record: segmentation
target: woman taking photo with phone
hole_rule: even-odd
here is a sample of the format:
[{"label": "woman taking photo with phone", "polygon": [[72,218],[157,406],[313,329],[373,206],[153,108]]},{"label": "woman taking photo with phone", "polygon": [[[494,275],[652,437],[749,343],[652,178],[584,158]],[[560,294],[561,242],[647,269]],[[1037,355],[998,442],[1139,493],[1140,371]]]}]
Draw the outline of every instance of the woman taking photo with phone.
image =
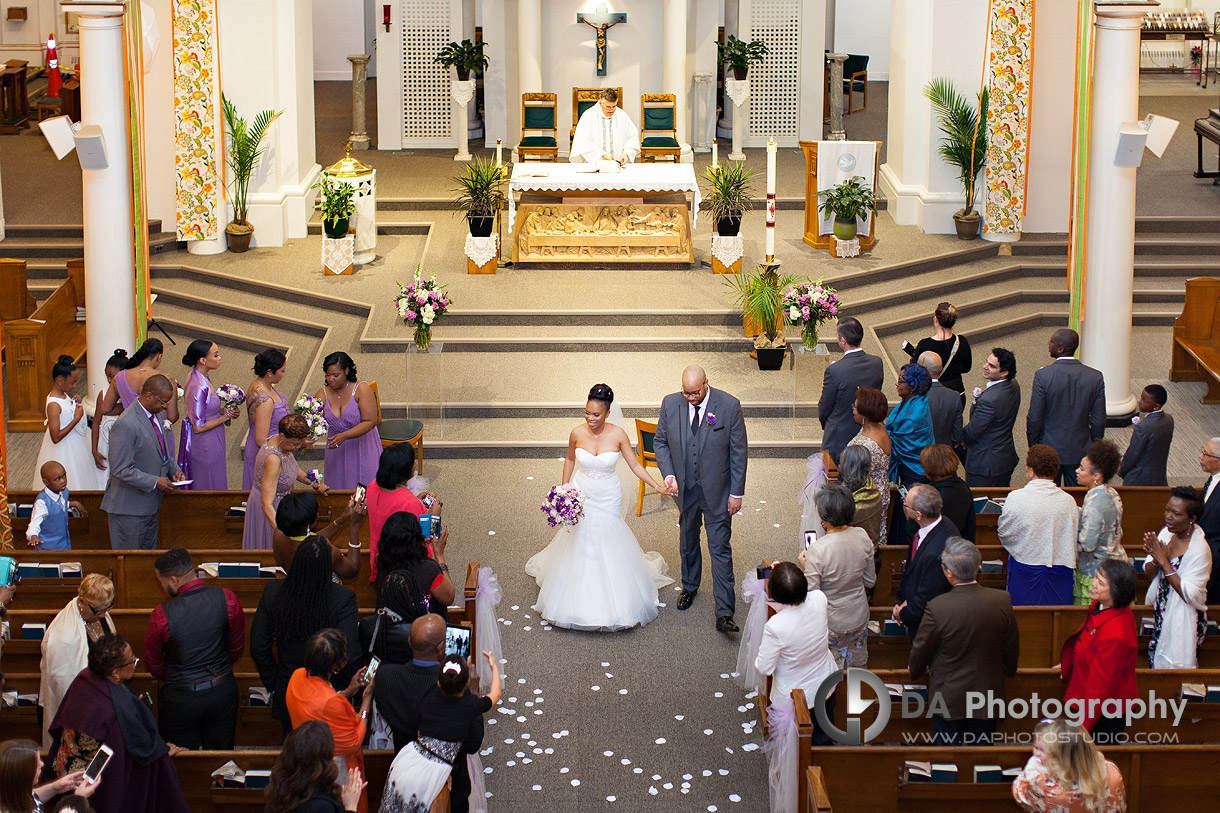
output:
[{"label": "woman taking photo with phone", "polygon": [[42,772],[43,764],[37,744],[29,740],[10,740],[0,744],[0,810],[4,813],[32,813],[59,795],[71,793],[86,798],[92,795],[99,785],[95,782],[85,782],[83,770],[68,774],[52,782],[38,786],[37,781]]}]

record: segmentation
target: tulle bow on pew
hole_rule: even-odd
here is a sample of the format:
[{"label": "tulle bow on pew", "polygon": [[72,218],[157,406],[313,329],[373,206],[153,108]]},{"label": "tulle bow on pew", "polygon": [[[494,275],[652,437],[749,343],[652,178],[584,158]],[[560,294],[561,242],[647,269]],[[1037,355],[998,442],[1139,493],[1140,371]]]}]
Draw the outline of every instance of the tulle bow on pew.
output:
[{"label": "tulle bow on pew", "polygon": [[475,642],[478,651],[473,653],[481,685],[485,691],[489,690],[492,673],[489,665],[482,655],[482,651],[489,651],[498,664],[502,658],[501,636],[497,621],[496,610],[502,599],[502,593],[498,580],[491,567],[480,567],[478,577],[478,584],[475,603],[477,638]]},{"label": "tulle bow on pew", "polygon": [[821,522],[815,503],[815,499],[818,493],[827,484],[828,480],[824,465],[824,458],[822,452],[818,451],[808,457],[807,462],[807,474],[805,482],[797,501],[803,505],[801,531],[812,530],[821,533]]},{"label": "tulle bow on pew", "polygon": [[763,635],[763,629],[767,620],[767,599],[765,582],[759,579],[756,572],[750,570],[742,581],[742,598],[750,606],[744,628],[740,637],[739,650],[736,669],[738,683],[748,690],[758,691],[761,702],[765,702],[765,676],[759,674],[755,667],[755,663]]},{"label": "tulle bow on pew", "polygon": [[770,813],[798,813],[797,791],[798,785],[798,750],[799,744],[794,703],[789,695],[769,705],[768,714],[769,732],[762,748],[769,761]]}]

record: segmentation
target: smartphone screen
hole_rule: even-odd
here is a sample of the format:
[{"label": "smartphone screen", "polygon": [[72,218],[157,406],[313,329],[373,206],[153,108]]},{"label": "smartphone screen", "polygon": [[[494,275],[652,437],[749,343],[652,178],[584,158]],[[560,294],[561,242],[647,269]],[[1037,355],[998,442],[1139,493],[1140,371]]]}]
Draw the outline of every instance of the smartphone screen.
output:
[{"label": "smartphone screen", "polygon": [[900,485],[897,490],[901,498],[905,499],[909,490],[904,486]]},{"label": "smartphone screen", "polygon": [[806,552],[817,539],[817,532],[810,530],[804,532],[804,548]]},{"label": "smartphone screen", "polygon": [[435,498],[431,495],[425,495],[422,499],[422,504],[426,507],[430,509],[435,503]]},{"label": "smartphone screen", "polygon": [[84,773],[84,780],[91,784],[97,782],[103,770],[113,753],[112,749],[105,745],[101,745],[98,751],[89,764]]},{"label": "smartphone screen", "polygon": [[354,493],[354,498],[357,502],[361,502],[365,501],[366,495],[366,485],[362,483],[358,483]]},{"label": "smartphone screen", "polygon": [[470,642],[471,630],[466,627],[451,625],[447,627],[446,636],[446,647],[445,651],[446,655],[455,654],[467,659],[470,655]]},{"label": "smartphone screen", "polygon": [[366,682],[372,680],[380,664],[380,660],[377,656],[373,656],[367,668],[365,676]]}]

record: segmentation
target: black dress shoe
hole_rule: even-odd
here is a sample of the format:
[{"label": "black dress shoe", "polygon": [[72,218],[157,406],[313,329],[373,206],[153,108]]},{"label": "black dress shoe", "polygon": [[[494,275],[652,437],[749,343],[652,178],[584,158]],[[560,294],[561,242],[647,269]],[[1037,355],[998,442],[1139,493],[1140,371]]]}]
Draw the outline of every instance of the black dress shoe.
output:
[{"label": "black dress shoe", "polygon": [[730,633],[736,633],[741,631],[731,616],[717,618],[716,625],[716,629],[721,632]]},{"label": "black dress shoe", "polygon": [[680,594],[677,604],[677,610],[682,611],[687,610],[692,604],[694,599],[697,594],[697,590],[691,591],[683,590]]}]

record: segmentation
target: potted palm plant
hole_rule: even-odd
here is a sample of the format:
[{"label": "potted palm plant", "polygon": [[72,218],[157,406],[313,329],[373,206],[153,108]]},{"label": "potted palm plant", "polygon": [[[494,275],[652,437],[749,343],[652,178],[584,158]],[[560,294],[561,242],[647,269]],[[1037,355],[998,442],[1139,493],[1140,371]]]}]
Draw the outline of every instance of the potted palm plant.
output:
[{"label": "potted palm plant", "polygon": [[504,165],[475,156],[464,168],[462,174],[454,178],[458,194],[454,202],[460,211],[464,211],[468,220],[471,235],[489,237],[494,226],[494,218],[505,202],[503,187],[505,178]]},{"label": "potted palm plant", "polygon": [[259,113],[251,125],[239,115],[233,103],[222,93],[222,107],[224,122],[229,135],[228,149],[226,162],[232,174],[234,217],[226,228],[230,250],[239,253],[249,250],[254,228],[248,221],[248,190],[250,179],[265,148],[262,143],[271,124],[281,115],[283,111],[265,110]]},{"label": "potted palm plant", "polygon": [[730,34],[725,43],[718,43],[718,64],[722,66],[727,65],[732,69],[735,79],[740,80],[746,79],[749,66],[753,63],[760,62],[769,51],[765,43],[760,40],[745,42]]},{"label": "potted palm plant", "polygon": [[461,43],[451,42],[443,48],[434,59],[435,63],[448,67],[455,67],[459,81],[468,81],[471,72],[480,73],[488,66],[489,60],[484,54],[482,41],[472,43],[470,39],[463,39]]},{"label": "potted palm plant", "polygon": [[979,95],[977,107],[957,91],[950,80],[936,77],[924,89],[924,95],[931,103],[944,137],[938,151],[942,158],[957,171],[965,192],[965,207],[953,215],[959,239],[969,240],[977,237],[982,215],[974,210],[975,195],[977,180],[984,164],[987,149],[986,126],[989,96],[986,86]]},{"label": "potted palm plant", "polygon": [[323,229],[327,237],[339,239],[348,233],[351,216],[357,211],[354,199],[355,188],[351,184],[323,175],[323,179],[311,188],[321,188],[322,194],[314,208],[321,212]]},{"label": "potted palm plant", "polygon": [[755,198],[748,184],[752,172],[745,169],[743,163],[732,162],[720,166],[707,168],[706,175],[710,188],[705,204],[717,224],[717,233],[721,236],[735,236],[739,233],[743,212]]},{"label": "potted palm plant", "polygon": [[779,276],[776,266],[758,265],[751,271],[744,270],[725,279],[725,283],[729,290],[727,297],[729,303],[743,313],[743,324],[747,335],[753,337],[756,356],[760,370],[778,370],[782,366],[786,343],[782,305],[785,289],[797,284],[798,280],[790,275]]},{"label": "potted palm plant", "polygon": [[873,189],[865,184],[863,176],[853,176],[830,188],[818,191],[816,196],[824,196],[824,201],[817,207],[825,219],[834,216],[833,234],[841,241],[853,240],[857,235],[857,218],[864,217],[869,213],[876,214],[877,210]]}]

